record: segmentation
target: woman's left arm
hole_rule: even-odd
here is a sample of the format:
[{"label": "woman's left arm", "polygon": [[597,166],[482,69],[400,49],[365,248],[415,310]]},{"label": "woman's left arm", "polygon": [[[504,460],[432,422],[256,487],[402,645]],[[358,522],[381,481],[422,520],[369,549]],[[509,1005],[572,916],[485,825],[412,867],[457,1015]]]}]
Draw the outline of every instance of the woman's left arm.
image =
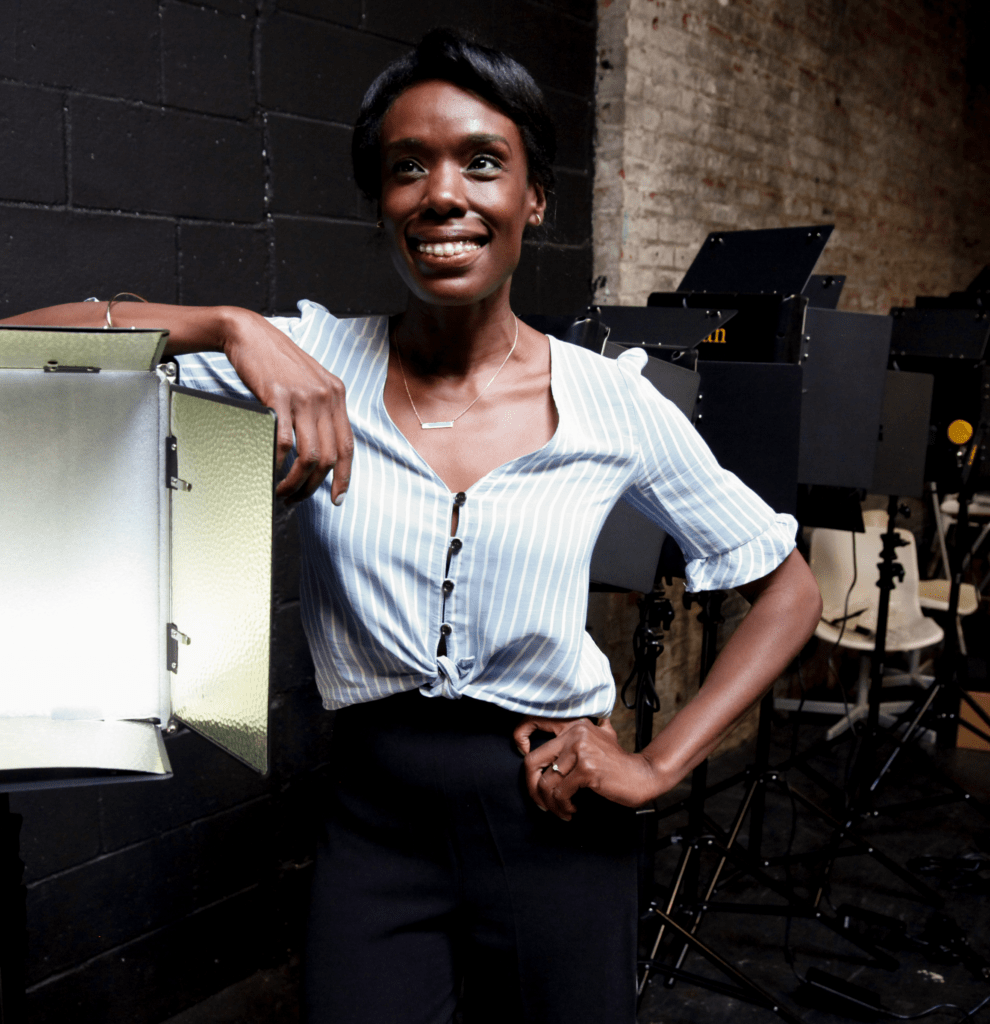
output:
[{"label": "woman's left arm", "polygon": [[[737,720],[762,696],[802,648],[817,626],[821,612],[821,599],[816,582],[800,553],[793,551],[776,569],[761,579],[738,588],[753,605],[718,657],[698,693],[641,752],[633,754],[623,750],[608,719],[597,726],[587,719],[567,720],[528,718],[513,732],[518,747],[525,756],[526,786],[537,805],[568,821],[576,810],[571,798],[579,788],[588,788],[617,803],[635,808],[671,789],[710,754]],[[555,737],[531,751],[529,737],[536,730],[555,733]],[[555,763],[558,771],[546,770]]]}]

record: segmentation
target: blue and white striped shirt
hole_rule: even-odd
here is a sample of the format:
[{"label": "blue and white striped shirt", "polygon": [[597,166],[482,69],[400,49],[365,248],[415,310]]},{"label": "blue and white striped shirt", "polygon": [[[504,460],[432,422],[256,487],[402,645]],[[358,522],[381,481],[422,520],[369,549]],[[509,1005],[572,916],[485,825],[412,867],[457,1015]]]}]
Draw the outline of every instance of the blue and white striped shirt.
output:
[{"label": "blue and white striped shirt", "polygon": [[[637,353],[612,361],[551,337],[551,390],[560,421],[554,436],[540,449],[499,466],[468,489],[460,511],[454,552],[449,535],[454,496],[388,417],[383,398],[389,345],[387,317],[339,320],[315,303],[302,301],[299,318],[274,318],[272,322],[346,384],[348,412],[356,443],[351,485],[341,508],[332,506],[328,482],[297,508],[302,548],[301,611],[325,707],[337,708],[420,687],[427,696],[472,696],[521,713],[558,717],[608,715],[616,692],[608,662],[585,631],[591,552],[607,514],[622,496],[674,537],[686,557],[689,590],[727,589],[764,576],[793,549],[797,523],[789,516],[777,514],[733,475],[720,467],[686,418],[640,375]],[[224,356],[206,353],[180,358],[182,384],[236,397],[251,397]],[[440,636],[446,636],[446,654],[437,655]]]}]

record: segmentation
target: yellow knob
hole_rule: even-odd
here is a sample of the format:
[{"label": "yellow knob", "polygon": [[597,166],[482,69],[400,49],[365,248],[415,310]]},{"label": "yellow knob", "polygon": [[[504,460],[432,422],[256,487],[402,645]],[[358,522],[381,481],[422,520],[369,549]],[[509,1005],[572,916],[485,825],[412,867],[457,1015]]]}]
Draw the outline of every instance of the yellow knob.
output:
[{"label": "yellow knob", "polygon": [[950,441],[954,444],[960,445],[968,442],[973,435],[973,428],[970,423],[961,419],[956,419],[947,427],[947,434]]}]

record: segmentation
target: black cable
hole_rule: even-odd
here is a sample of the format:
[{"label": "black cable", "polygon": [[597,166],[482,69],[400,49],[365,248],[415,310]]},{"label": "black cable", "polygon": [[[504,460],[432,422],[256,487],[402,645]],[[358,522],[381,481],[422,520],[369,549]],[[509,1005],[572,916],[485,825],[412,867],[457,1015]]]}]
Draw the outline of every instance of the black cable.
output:
[{"label": "black cable", "polygon": [[948,1003],[935,1005],[917,1013],[909,1015],[896,1014],[888,1010],[880,1011],[885,1015],[901,1020],[916,1020],[937,1012],[948,1010],[960,1011],[964,1015],[958,1020],[962,1021],[970,1019],[976,1013],[990,1002],[990,996],[989,995],[969,1011],[955,1004]]}]

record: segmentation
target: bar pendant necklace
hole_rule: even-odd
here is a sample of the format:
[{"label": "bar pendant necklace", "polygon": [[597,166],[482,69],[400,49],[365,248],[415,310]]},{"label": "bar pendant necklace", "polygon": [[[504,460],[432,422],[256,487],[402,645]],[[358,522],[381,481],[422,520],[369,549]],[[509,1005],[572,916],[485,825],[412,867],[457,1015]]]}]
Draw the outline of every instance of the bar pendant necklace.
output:
[{"label": "bar pendant necklace", "polygon": [[515,317],[515,333],[513,342],[504,360],[487,383],[469,405],[449,421],[424,422],[419,413],[412,398],[405,372],[400,349],[394,334],[392,338],[395,348],[405,389],[414,413],[423,430],[453,428],[455,422],[471,409],[493,383],[510,358],[514,351],[518,340],[519,326],[519,320]]}]

